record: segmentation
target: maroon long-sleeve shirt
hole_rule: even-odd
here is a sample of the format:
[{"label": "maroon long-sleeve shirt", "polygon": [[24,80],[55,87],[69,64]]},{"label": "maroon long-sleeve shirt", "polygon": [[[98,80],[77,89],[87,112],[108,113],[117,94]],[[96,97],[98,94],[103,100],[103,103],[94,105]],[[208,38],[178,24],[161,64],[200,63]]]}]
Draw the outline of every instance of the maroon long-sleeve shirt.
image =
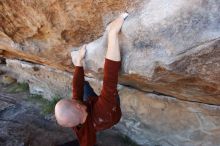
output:
[{"label": "maroon long-sleeve shirt", "polygon": [[112,127],[114,124],[118,123],[121,117],[121,111],[119,103],[116,98],[118,95],[117,89],[118,75],[121,63],[120,61],[113,61],[106,58],[105,61],[104,68],[104,72],[103,85],[100,96],[94,97],[89,97],[89,101],[83,102],[83,98],[84,76],[84,72],[83,67],[76,66],[75,69],[73,81],[73,99],[76,99],[82,101],[82,103],[86,105],[88,114],[87,118],[85,122],[85,123],[80,126],[73,127],[73,128],[81,146],[94,146],[96,143],[96,132]]}]

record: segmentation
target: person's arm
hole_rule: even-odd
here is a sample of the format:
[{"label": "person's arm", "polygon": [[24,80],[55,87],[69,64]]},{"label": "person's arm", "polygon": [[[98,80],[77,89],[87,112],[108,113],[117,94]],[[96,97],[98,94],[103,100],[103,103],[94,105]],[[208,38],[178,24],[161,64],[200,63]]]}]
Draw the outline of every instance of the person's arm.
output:
[{"label": "person's arm", "polygon": [[[71,52],[72,61],[75,66],[74,72],[73,74],[72,87],[72,91],[73,95],[72,99],[76,99],[82,101],[83,101],[83,96],[84,80],[84,74],[83,63],[86,51],[86,47],[85,45],[78,51],[80,52]],[[76,53],[78,54],[75,54]]]},{"label": "person's arm", "polygon": [[121,59],[120,52],[119,43],[118,34],[114,32],[109,32],[108,37],[108,48],[106,54],[106,58],[113,61],[120,61]]},{"label": "person's arm", "polygon": [[121,61],[117,61],[111,60],[107,58],[105,58],[104,70],[103,85],[100,96],[100,102],[104,102],[109,105],[111,104],[111,105],[115,106],[117,104],[116,97],[118,94],[117,89],[118,77],[118,73],[121,65]]},{"label": "person's arm", "polygon": [[119,61],[115,61],[105,58],[104,70],[103,85],[100,96],[99,96],[97,100],[93,106],[93,110],[92,114],[93,120],[93,124],[95,124],[95,128],[97,132],[98,131],[106,129],[111,127],[119,121],[121,116],[121,112],[120,109],[119,104],[116,97],[118,96],[117,87],[118,77],[118,73],[120,68],[121,62]]},{"label": "person's arm", "polygon": [[73,95],[72,99],[74,99],[78,100],[83,101],[83,94],[84,78],[84,71],[83,66],[75,66],[74,75],[73,73],[72,89],[72,94],[73,92],[72,96]]},{"label": "person's arm", "polygon": [[120,47],[119,49],[118,31],[119,33],[121,27],[124,20],[121,16],[119,18],[112,22],[109,27],[108,38],[108,47],[105,60],[104,69],[103,85],[100,96],[98,98],[93,107],[93,124],[94,124],[97,131],[105,129],[110,127],[117,123],[120,119],[121,116],[121,112],[119,104],[117,100],[118,93],[117,88],[118,79],[118,75],[121,64]]},{"label": "person's arm", "polygon": [[100,97],[100,100],[104,100],[108,102],[109,105],[111,103],[116,104],[115,100],[117,95],[117,90],[118,76],[119,68],[120,70],[121,60],[120,51],[118,39],[118,34],[113,31],[114,32],[109,32],[108,41],[108,47],[105,60],[104,69],[103,86]]}]

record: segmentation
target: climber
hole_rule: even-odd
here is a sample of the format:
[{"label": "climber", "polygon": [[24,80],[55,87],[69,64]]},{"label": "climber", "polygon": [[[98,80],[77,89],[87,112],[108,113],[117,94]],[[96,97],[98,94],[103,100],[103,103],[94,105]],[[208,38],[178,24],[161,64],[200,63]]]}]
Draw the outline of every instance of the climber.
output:
[{"label": "climber", "polygon": [[[80,146],[94,146],[96,143],[96,132],[107,129],[118,123],[121,117],[121,113],[119,96],[117,90],[118,74],[120,67],[121,63],[121,59],[118,38],[118,34],[120,30],[125,19],[128,15],[126,12],[119,16],[119,17],[109,24],[106,30],[108,33],[108,45],[107,52],[105,57],[104,72],[103,85],[101,93],[98,97],[92,88],[87,81],[84,81],[84,74],[83,63],[86,52],[86,44],[79,50],[79,54],[76,60],[72,58],[75,68],[73,82],[73,97],[70,99],[63,99],[58,102],[55,107],[55,116],[58,123],[59,124],[64,127],[69,127],[73,128],[78,140]],[[76,140],[62,145],[78,145]]]}]

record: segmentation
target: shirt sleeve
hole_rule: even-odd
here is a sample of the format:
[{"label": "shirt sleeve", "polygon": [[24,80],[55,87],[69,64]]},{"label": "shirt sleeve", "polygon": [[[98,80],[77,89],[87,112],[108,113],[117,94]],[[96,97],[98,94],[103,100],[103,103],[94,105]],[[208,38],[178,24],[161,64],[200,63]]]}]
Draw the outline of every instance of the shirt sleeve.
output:
[{"label": "shirt sleeve", "polygon": [[103,86],[101,91],[100,100],[99,102],[106,102],[106,101],[110,104],[116,104],[116,98],[115,98],[117,94],[117,89],[118,77],[118,73],[120,68],[121,62],[119,61],[114,61],[106,58],[105,60],[104,69]]},{"label": "shirt sleeve", "polygon": [[83,95],[84,79],[84,71],[83,67],[79,66],[75,66],[74,74],[72,84],[72,89],[73,87],[72,94],[73,92],[72,96],[73,95],[72,99],[80,100],[83,101]]},{"label": "shirt sleeve", "polygon": [[117,88],[118,78],[118,74],[121,64],[121,62],[120,61],[116,61],[110,60],[106,58],[105,60],[104,69],[103,86],[101,92],[101,93],[93,107],[93,122],[96,128],[96,130],[99,130],[108,128],[112,126],[119,121],[121,113],[119,105],[117,101],[116,96],[118,96]]}]

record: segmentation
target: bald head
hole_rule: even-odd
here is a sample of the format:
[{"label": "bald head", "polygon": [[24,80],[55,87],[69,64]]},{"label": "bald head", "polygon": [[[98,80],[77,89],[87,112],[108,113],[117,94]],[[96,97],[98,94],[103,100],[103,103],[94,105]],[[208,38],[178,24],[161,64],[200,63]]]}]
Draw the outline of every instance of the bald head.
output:
[{"label": "bald head", "polygon": [[64,127],[74,127],[85,122],[87,116],[86,107],[85,105],[81,104],[75,100],[66,99],[62,99],[56,104],[55,109],[55,116],[58,123],[60,125]]}]

